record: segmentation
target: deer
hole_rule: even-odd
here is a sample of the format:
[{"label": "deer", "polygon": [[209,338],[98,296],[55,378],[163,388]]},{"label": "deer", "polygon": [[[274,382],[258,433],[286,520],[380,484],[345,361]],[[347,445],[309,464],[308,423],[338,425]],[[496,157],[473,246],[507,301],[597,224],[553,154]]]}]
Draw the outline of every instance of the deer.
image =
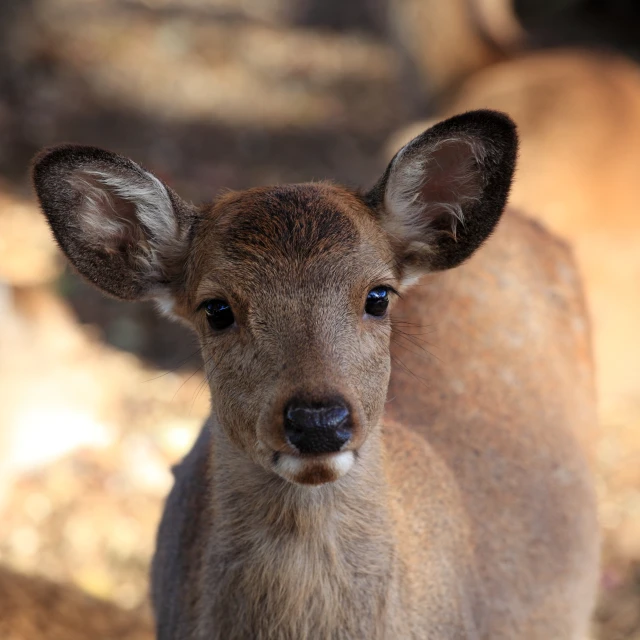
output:
[{"label": "deer", "polygon": [[391,137],[386,153],[390,158],[396,149],[436,120],[468,109],[489,108],[508,112],[517,124],[520,136],[519,168],[510,191],[510,201],[514,207],[526,210],[572,245],[583,278],[593,330],[598,402],[603,425],[612,426],[638,415],[640,343],[637,339],[637,328],[640,323],[640,255],[638,248],[637,204],[640,199],[640,187],[636,177],[640,168],[640,70],[636,63],[620,55],[573,48],[530,52],[479,71],[464,82],[447,98],[443,99],[436,118],[413,123]]},{"label": "deer", "polygon": [[[517,135],[513,122],[503,113],[481,110],[453,116],[424,131],[399,151],[372,189],[359,191],[328,182],[260,187],[219,195],[211,204],[190,205],[150,172],[125,157],[94,147],[65,145],[43,150],[33,163],[36,194],[58,244],[79,273],[109,295],[128,300],[154,300],[161,310],[192,326],[199,338],[213,409],[193,447],[174,469],[175,482],[160,522],[151,572],[151,595],[159,639],[514,639],[585,639],[598,581],[599,537],[589,447],[595,416],[589,332],[578,275],[567,247],[516,211],[503,216],[516,161]],[[438,359],[403,353],[417,326],[438,325]]]},{"label": "deer", "polygon": [[437,103],[441,95],[452,91],[463,81],[477,71],[509,57],[526,46],[527,35],[517,15],[511,0],[448,0],[444,2],[437,0],[388,0],[386,8],[386,22],[389,39],[398,52],[408,75],[419,89],[418,93],[429,103]]}]

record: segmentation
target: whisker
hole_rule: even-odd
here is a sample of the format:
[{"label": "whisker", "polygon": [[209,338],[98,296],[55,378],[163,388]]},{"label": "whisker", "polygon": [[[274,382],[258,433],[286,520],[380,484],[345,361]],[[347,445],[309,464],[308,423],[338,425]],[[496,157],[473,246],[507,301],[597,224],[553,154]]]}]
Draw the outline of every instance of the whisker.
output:
[{"label": "whisker", "polygon": [[391,322],[392,328],[399,327],[407,327],[419,329],[425,329],[424,333],[416,335],[426,335],[432,333],[436,331],[435,325],[424,325],[421,323],[412,322],[404,320],[397,320],[392,318]]},{"label": "whisker", "polygon": [[186,384],[193,378],[193,376],[200,372],[203,368],[204,366],[204,362],[203,365],[202,365],[196,369],[182,382],[174,394],[171,401],[173,402],[175,399],[177,395],[184,386]]},{"label": "whisker", "polygon": [[164,372],[158,375],[143,381],[145,383],[157,380],[165,376],[176,372],[187,362],[193,358],[202,351],[199,345],[198,349],[177,363],[178,364]]},{"label": "whisker", "polygon": [[[190,415],[200,394],[204,389],[208,387],[210,382],[213,371],[209,375],[205,370],[205,374],[203,379],[198,386],[195,392],[190,409],[189,414]],[[206,364],[207,364],[212,360],[209,358]]]},{"label": "whisker", "polygon": [[207,387],[210,380],[209,376],[205,373],[203,380],[199,384],[195,392],[189,411],[189,415],[190,415],[201,392]]},{"label": "whisker", "polygon": [[414,350],[405,345],[400,342],[396,342],[397,346],[402,349],[406,351],[412,355],[416,357],[426,359],[426,356],[431,354],[425,354],[417,352]]},{"label": "whisker", "polygon": [[431,347],[435,347],[435,345],[422,337],[420,334],[415,334],[401,330],[402,329],[396,329],[395,335],[401,336],[403,337],[412,339],[416,344],[423,344]]},{"label": "whisker", "polygon": [[400,346],[404,346],[397,340],[401,338],[405,340],[417,348],[426,355],[433,358],[441,363],[443,361],[438,356],[427,349],[422,345],[426,344],[428,346],[435,346],[427,342],[419,340],[414,338],[411,334],[407,334],[398,330],[393,336],[392,334],[392,340],[396,337],[396,343]]},{"label": "whisker", "polygon": [[413,377],[427,388],[429,388],[427,381],[416,374],[412,371],[401,361],[397,357],[391,356],[391,360],[399,366],[405,371]]},{"label": "whisker", "polygon": [[210,363],[213,358],[213,355],[211,355],[196,369],[186,378],[178,388],[174,394],[172,401],[174,400],[177,395],[184,385],[188,383],[193,377],[195,375],[204,369]]}]

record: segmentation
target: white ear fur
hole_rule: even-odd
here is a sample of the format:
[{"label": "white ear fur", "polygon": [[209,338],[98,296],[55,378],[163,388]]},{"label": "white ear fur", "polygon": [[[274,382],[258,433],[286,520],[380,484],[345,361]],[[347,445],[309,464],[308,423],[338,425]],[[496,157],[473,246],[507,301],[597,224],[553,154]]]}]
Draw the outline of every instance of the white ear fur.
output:
[{"label": "white ear fur", "polygon": [[[171,200],[165,187],[155,176],[132,163],[138,175],[85,168],[75,172],[66,180],[80,195],[82,202],[79,208],[78,223],[86,242],[93,246],[109,251],[123,241],[133,247],[132,257],[137,267],[148,276],[160,280],[163,276],[163,264],[180,254],[184,245]],[[163,312],[169,314],[174,302],[160,290],[152,291],[149,295],[162,299],[160,306]],[[131,212],[122,211],[122,203],[130,204]]]},{"label": "white ear fur", "polygon": [[[402,148],[392,163],[385,193],[385,207],[390,214],[387,226],[388,232],[403,238],[419,238],[422,244],[428,245],[430,227],[437,218],[447,217],[451,235],[455,238],[458,224],[464,225],[464,207],[471,202],[479,200],[482,194],[482,188],[478,166],[484,162],[485,151],[479,140],[461,137],[438,140],[427,153],[410,154],[411,143]],[[447,166],[443,166],[441,159],[446,156]]]},{"label": "white ear fur", "polygon": [[[429,149],[417,154],[410,143],[403,147],[392,162],[384,198],[384,205],[388,215],[384,223],[387,231],[394,237],[403,241],[408,252],[426,257],[436,251],[436,235],[445,232],[457,239],[458,225],[465,225],[464,209],[471,203],[481,198],[483,185],[480,168],[485,160],[485,149],[480,141],[471,137],[457,136],[439,140]],[[411,286],[425,271],[417,266],[407,266],[401,284],[405,288]]]},{"label": "white ear fur", "polygon": [[[131,178],[96,170],[85,170],[84,173],[95,178],[97,182],[109,188],[114,195],[135,205],[138,221],[146,227],[154,240],[159,241],[173,237],[177,234],[178,228],[171,201],[164,185],[152,174],[143,170],[139,166],[132,163],[140,173],[140,180],[134,182]],[[87,223],[100,225],[100,217],[104,223],[104,216],[97,207],[91,209],[92,202],[90,194],[85,194],[89,207],[87,211],[88,217]],[[102,191],[98,198],[104,201],[109,197],[109,191]],[[116,233],[118,221],[113,220],[114,229]],[[94,191],[101,191],[94,187]]]}]

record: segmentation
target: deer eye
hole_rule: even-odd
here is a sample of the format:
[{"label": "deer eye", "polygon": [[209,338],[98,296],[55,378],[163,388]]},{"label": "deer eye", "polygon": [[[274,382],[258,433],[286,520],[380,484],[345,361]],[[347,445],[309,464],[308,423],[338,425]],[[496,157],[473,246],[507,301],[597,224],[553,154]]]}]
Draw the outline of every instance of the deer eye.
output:
[{"label": "deer eye", "polygon": [[223,300],[215,299],[205,301],[201,306],[204,310],[206,314],[208,322],[211,328],[217,331],[223,330],[231,326],[234,322],[234,315],[229,304]]},{"label": "deer eye", "polygon": [[382,286],[372,289],[367,296],[365,306],[365,313],[372,316],[381,317],[385,315],[389,304],[389,288]]}]

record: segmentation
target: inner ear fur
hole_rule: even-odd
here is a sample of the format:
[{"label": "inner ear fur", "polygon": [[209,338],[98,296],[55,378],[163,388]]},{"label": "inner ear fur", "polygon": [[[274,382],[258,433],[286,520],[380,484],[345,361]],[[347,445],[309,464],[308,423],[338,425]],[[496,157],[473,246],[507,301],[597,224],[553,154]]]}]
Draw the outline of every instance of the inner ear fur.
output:
[{"label": "inner ear fur", "polygon": [[469,257],[493,231],[506,205],[517,157],[517,135],[515,125],[505,114],[487,110],[478,110],[453,117],[430,128],[403,147],[392,160],[380,180],[366,196],[366,200],[394,242],[406,277],[410,278],[422,272],[443,270],[457,266]]},{"label": "inner ear fur", "polygon": [[111,295],[127,300],[164,297],[179,284],[180,274],[188,246],[189,230],[195,218],[195,211],[152,174],[127,158],[99,148],[71,145],[65,145],[44,150],[33,160],[33,180],[38,199],[58,244],[76,269],[91,282]]}]

